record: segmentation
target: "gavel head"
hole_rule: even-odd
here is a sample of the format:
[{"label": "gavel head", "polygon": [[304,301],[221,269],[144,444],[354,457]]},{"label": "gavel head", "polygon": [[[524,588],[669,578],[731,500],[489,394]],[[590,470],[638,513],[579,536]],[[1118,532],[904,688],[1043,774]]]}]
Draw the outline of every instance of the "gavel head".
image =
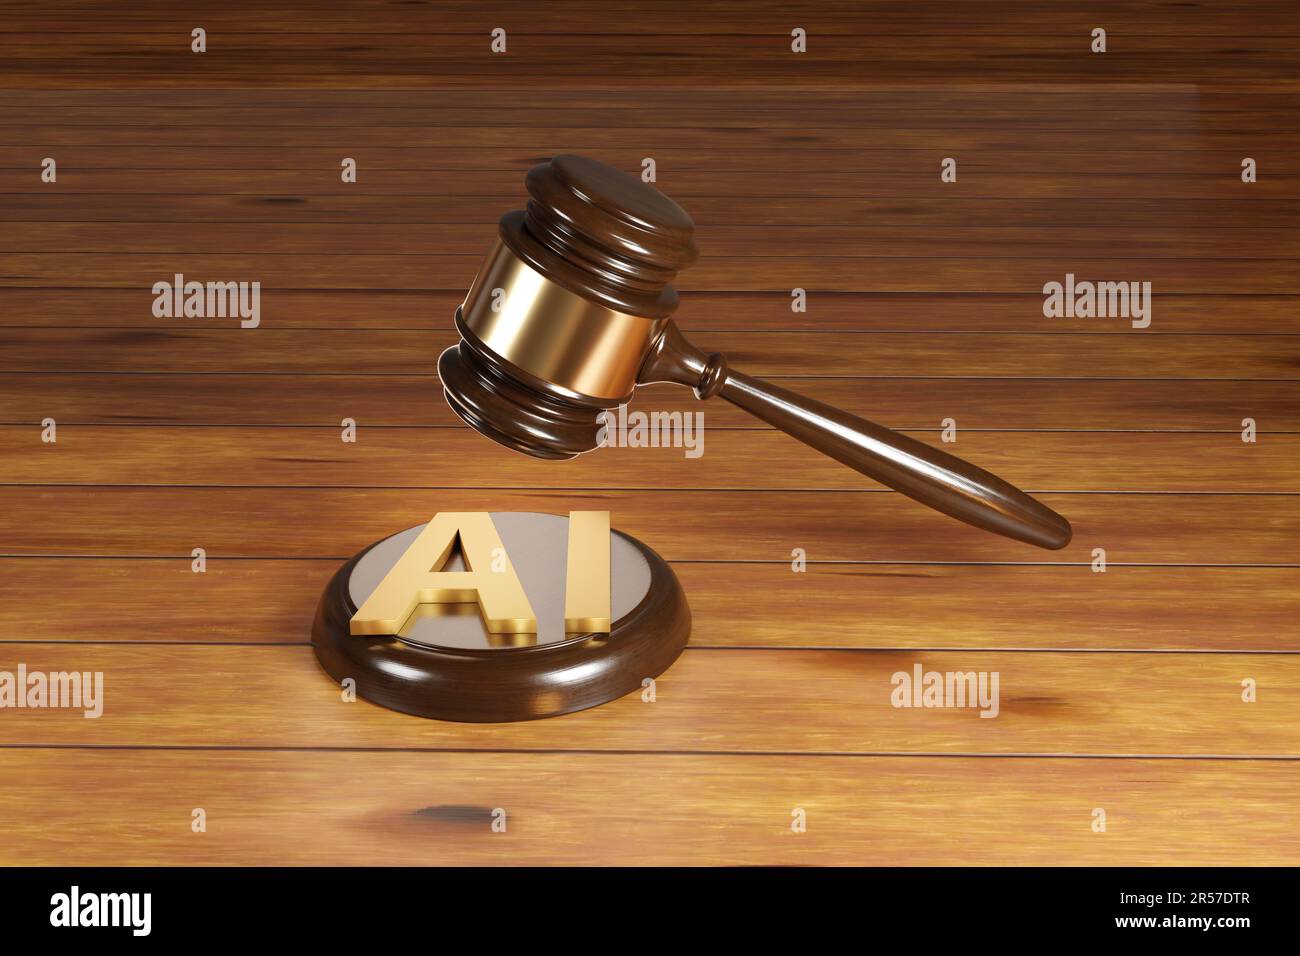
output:
[{"label": "gavel head", "polygon": [[526,176],[527,209],[508,213],[500,221],[498,238],[454,318],[462,341],[441,354],[437,368],[452,410],[481,433],[512,448],[540,458],[565,459],[596,447],[601,412],[629,401],[636,384],[639,369],[679,302],[670,281],[696,258],[692,219],[663,193],[633,177],[589,158],[567,155],[532,168]]}]

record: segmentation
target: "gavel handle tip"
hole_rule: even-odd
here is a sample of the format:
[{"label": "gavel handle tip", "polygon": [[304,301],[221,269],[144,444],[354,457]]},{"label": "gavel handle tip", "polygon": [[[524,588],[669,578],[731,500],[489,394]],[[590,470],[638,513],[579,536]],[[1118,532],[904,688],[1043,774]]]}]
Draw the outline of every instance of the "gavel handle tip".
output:
[{"label": "gavel handle tip", "polygon": [[720,393],[721,397],[841,463],[925,505],[978,528],[1052,551],[1068,546],[1073,532],[1067,519],[1003,479],[931,445],[817,401],[736,372],[730,372]]},{"label": "gavel handle tip", "polygon": [[1047,550],[1061,550],[1069,545],[1073,536],[1073,530],[1067,519],[1023,492],[1016,491],[1022,503],[1018,515],[1012,517],[1009,527],[988,527],[983,523],[971,522],[969,517],[962,515],[952,515],[981,527],[1025,542]]},{"label": "gavel handle tip", "polygon": [[1055,512],[1051,512],[1059,520],[1060,524],[1044,546],[1050,550],[1060,550],[1069,545],[1073,537],[1073,529],[1067,519]]}]

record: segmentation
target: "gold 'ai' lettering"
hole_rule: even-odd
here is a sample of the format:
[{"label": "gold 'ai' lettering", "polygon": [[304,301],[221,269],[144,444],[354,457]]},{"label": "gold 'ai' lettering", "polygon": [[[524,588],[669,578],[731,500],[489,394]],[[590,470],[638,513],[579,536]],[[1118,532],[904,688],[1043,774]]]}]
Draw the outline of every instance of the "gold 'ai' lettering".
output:
[{"label": "gold 'ai' lettering", "polygon": [[[497,572],[492,569],[493,552],[506,553],[488,513],[437,513],[350,620],[350,632],[355,635],[396,635],[419,604],[478,603],[487,630],[492,633],[536,633],[536,616],[512,567]],[[468,570],[463,572],[441,572],[458,538]]]},{"label": "gold 'ai' lettering", "polygon": [[610,516],[608,511],[578,511],[570,513],[569,520],[566,572],[565,633],[608,632],[611,628]]},{"label": "gold 'ai' lettering", "polygon": [[[501,570],[493,570],[493,559],[506,553],[489,513],[446,513],[437,513],[350,620],[350,632],[355,635],[396,635],[419,604],[478,604],[488,633],[536,634],[537,618],[510,563]],[[565,615],[567,632],[610,631],[610,514],[606,512],[571,512],[569,526]],[[468,570],[463,572],[441,571],[458,539]]]}]

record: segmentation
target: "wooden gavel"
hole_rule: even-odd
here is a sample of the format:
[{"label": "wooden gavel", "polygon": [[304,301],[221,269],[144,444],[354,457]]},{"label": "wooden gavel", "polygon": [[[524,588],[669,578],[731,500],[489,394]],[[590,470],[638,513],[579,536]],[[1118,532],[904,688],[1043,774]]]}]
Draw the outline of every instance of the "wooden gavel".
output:
[{"label": "wooden gavel", "polygon": [[667,381],[691,387],[699,399],[719,396],[832,458],[932,508],[977,527],[1049,549],[1064,548],[1073,534],[1067,520],[1005,481],[943,451],[827,405],[730,369],[723,354],[703,352],[685,339],[671,318],[679,302],[670,281],[697,258],[693,220],[665,194],[633,177],[588,158],[566,155],[530,169],[525,181],[530,197],[526,210],[507,213],[500,221],[498,239],[454,318],[462,341],[441,354],[437,367],[449,405],[483,435],[536,458],[567,459],[596,448],[603,413],[629,401],[637,385]]}]

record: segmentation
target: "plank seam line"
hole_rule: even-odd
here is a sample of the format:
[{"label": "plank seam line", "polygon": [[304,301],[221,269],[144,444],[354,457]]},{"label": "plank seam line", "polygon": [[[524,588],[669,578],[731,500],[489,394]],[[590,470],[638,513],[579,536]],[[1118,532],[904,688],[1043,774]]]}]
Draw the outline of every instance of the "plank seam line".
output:
[{"label": "plank seam line", "polygon": [[[901,299],[916,297],[957,300],[978,297],[1023,299],[1030,303],[1042,300],[1039,290],[960,290],[948,289],[926,290],[847,290],[825,289],[817,291],[818,298],[846,297],[880,299]],[[328,287],[277,287],[276,291],[295,295],[330,296],[370,295],[379,294],[391,297],[420,298],[436,295],[463,295],[463,288],[443,287],[397,288],[332,286]],[[1157,300],[1220,298],[1282,299],[1287,300],[1300,296],[1300,292],[1202,292],[1153,290],[1152,297]],[[15,293],[56,291],[80,293],[93,292],[139,297],[139,288],[125,285],[101,286],[79,284],[75,285],[15,285],[2,288]],[[785,290],[721,289],[697,289],[682,289],[694,300],[714,297],[755,298],[774,297]],[[272,220],[221,220],[221,224],[292,225],[294,221]],[[403,221],[365,223],[374,226],[419,225],[424,223]],[[347,222],[312,220],[309,225],[341,225]],[[202,225],[207,223],[168,220],[167,225]],[[115,221],[105,220],[73,223],[92,226]],[[155,221],[127,221],[126,224],[159,224]],[[457,225],[461,223],[427,223],[433,225]],[[207,255],[216,253],[193,253]]]},{"label": "plank seam line", "polygon": [[[124,98],[155,95],[179,98],[194,92],[213,94],[228,92],[262,96],[261,88],[205,86],[168,90],[90,87],[55,87],[32,89],[31,93],[67,97],[76,94],[95,94],[104,98]],[[401,104],[337,102],[323,95],[321,87],[267,87],[266,92],[279,94],[292,93],[322,101],[311,105],[327,109],[426,110],[474,108],[476,104],[440,104],[432,107],[425,101]],[[1141,97],[1180,101],[1187,99],[1185,94],[1140,89],[1119,91],[1107,86],[1100,91],[1089,88],[1065,90],[1043,88],[1032,90],[1032,96],[1063,96],[1085,98],[1091,105],[1116,96]],[[1157,103],[1129,106],[1108,106],[1109,113],[1147,111],[1227,114],[1267,112],[1277,109],[1246,104],[1208,108],[1201,102],[1184,104]],[[486,92],[519,94],[546,90],[565,91],[566,87],[547,87],[530,84],[526,91],[515,88],[459,87],[441,90],[446,95],[467,95]],[[395,98],[429,92],[418,88],[383,87],[342,91],[368,98]],[[852,100],[839,92],[853,87],[793,86],[765,87],[757,85],[751,89],[789,95],[788,91],[801,89]],[[15,108],[44,109],[92,109],[102,104],[32,104],[30,100],[0,105]],[[962,89],[939,93],[957,99],[987,97],[990,93],[1008,95],[1006,90]],[[618,111],[618,103],[603,104],[576,103],[564,109],[579,112]],[[111,104],[125,108],[149,108],[168,109],[189,108],[183,100],[181,104],[156,102]],[[914,98],[917,94],[911,91],[873,88],[874,84],[864,84],[870,93],[888,98]],[[687,87],[683,93],[704,98],[724,95],[719,87]],[[638,91],[644,96],[641,102],[656,102],[644,87],[618,87],[604,86],[593,92]],[[735,105],[724,102],[696,102],[690,108],[702,110],[726,110]],[[1059,115],[1061,105],[1024,108],[1026,112]],[[793,111],[802,108],[799,100],[792,96],[787,104],[761,104]],[[1296,94],[1289,91],[1261,91],[1261,95],[1294,99]],[[230,103],[194,104],[195,109],[229,109]],[[841,103],[809,106],[818,111],[839,110]],[[958,109],[965,104],[954,102],[942,107],[929,106],[925,108]],[[1167,37],[1204,37],[1212,34],[1168,34]],[[277,104],[266,104],[256,107],[264,109],[293,108]],[[16,31],[0,31],[0,36],[13,35]],[[666,97],[657,104],[666,105],[673,101]],[[59,30],[59,35],[74,35]],[[298,38],[309,34],[293,33]],[[1275,35],[1284,39],[1291,35]],[[81,35],[92,35],[88,30]]]},{"label": "plank seam line", "polygon": [[[619,31],[543,31],[519,31],[513,35],[541,38],[583,37],[588,38],[604,37],[643,40],[657,37],[683,39],[698,37],[707,38],[785,39],[783,34],[774,32],[706,31],[679,33],[655,30],[623,32]],[[1059,33],[1044,29],[1041,33],[1025,31],[940,33],[926,32],[913,33],[885,32],[852,33],[836,29],[832,35],[838,38],[843,37],[890,40],[903,37],[946,38],[967,40],[974,36],[983,38],[1018,40],[1027,37],[1038,39],[1060,39]],[[238,35],[298,38],[324,36],[337,37],[398,36],[410,39],[410,31],[284,30],[241,30]],[[147,30],[93,31],[10,30],[0,32],[0,36],[127,36],[156,40],[159,33]],[[1260,39],[1260,33],[1174,33],[1142,32],[1141,37],[1181,41],[1193,38],[1231,39]],[[478,33],[438,29],[437,36],[478,37]],[[1292,39],[1300,36],[1269,32],[1268,39]],[[58,92],[58,88],[52,88],[49,92]]]},{"label": "plank seam line", "polygon": [[[754,133],[811,132],[835,135],[870,130],[955,134],[1077,132],[1077,127],[1069,123],[999,122],[1002,118],[994,114],[985,122],[966,120],[950,125],[921,125],[880,123],[825,126],[764,126],[760,118],[744,119],[744,125],[721,126],[707,123],[707,117],[701,117],[699,122],[685,122],[678,124],[612,124],[607,128],[625,131],[653,131],[680,130],[694,132]],[[97,129],[240,130],[244,129],[334,131],[338,124],[243,124],[231,123],[209,124],[169,124],[165,122],[107,124],[101,121],[89,123],[62,123],[60,129]],[[553,131],[554,125],[522,123],[414,123],[368,122],[349,124],[346,128],[361,130],[489,130],[503,132]],[[1147,128],[1144,132],[1157,135],[1204,134],[1230,135],[1249,134],[1294,134],[1294,129],[1288,127],[1224,126],[1207,129],[1202,126]],[[1151,112],[1186,113],[1181,117],[1195,123],[1201,111],[1162,110],[1152,107]],[[0,129],[31,129],[35,122],[0,123]],[[599,131],[600,127],[576,124],[565,128]],[[1036,110],[1034,114],[1055,118],[1059,111]],[[1206,111],[1231,116],[1235,111]],[[247,103],[229,108],[249,108]],[[1104,132],[1124,132],[1117,128]],[[1171,144],[1170,149],[1176,149],[1178,144]],[[725,112],[721,106],[715,112]]]},{"label": "plank seam line", "polygon": [[[79,150],[90,148],[107,148],[111,150],[153,150],[174,150],[210,152],[214,150],[295,150],[335,152],[352,148],[344,146],[318,146],[314,144],[280,144],[260,143],[255,146],[231,146],[225,143],[208,146],[193,146],[187,143],[60,143],[60,148]],[[1116,153],[1139,152],[1155,152],[1159,153],[1182,152],[1177,143],[1169,146],[1128,146],[1114,150],[1085,150],[1081,148],[1074,150],[1059,147],[1037,150],[1031,155],[1038,156],[1059,155],[1112,156]],[[397,142],[386,146],[376,146],[376,150],[472,151],[477,152],[506,151],[519,152],[516,146],[495,146],[485,142],[477,146],[442,146],[436,142],[413,146],[403,146]],[[932,153],[936,147],[925,146],[825,146],[818,145],[803,152],[915,152]],[[1201,156],[1235,152],[1226,146],[1205,146],[1196,151]],[[761,146],[739,146],[728,149],[728,153],[746,152],[767,153],[772,152]],[[0,143],[5,150],[29,150],[43,143],[14,143]],[[1001,176],[1012,176],[1020,170],[1010,168],[1002,169],[981,165],[980,169],[990,170]],[[665,147],[658,152],[671,154],[695,152],[689,146]],[[680,167],[698,172],[714,172],[715,167],[707,163]],[[463,172],[464,166],[440,166],[430,172]],[[774,172],[802,172],[801,168],[787,165],[787,168],[777,168]],[[606,148],[603,143],[590,146],[572,146],[583,150],[594,150]],[[119,166],[81,166],[81,169],[117,169]],[[978,127],[966,127],[957,133],[980,133]],[[219,171],[223,166],[193,166],[197,169]],[[277,172],[290,172],[292,166],[271,166]],[[832,170],[843,173],[861,172],[861,170],[847,168]],[[516,166],[490,166],[490,169],[513,170]],[[748,131],[754,127],[730,126],[724,128]],[[0,109],[16,109],[13,104],[0,104]],[[1230,133],[1230,130],[1204,130],[1210,133]],[[332,130],[334,126],[319,126],[311,129]],[[239,109],[244,107],[211,107],[215,109]],[[121,166],[121,169],[143,169],[136,166]],[[594,131],[595,127],[579,126],[575,129],[590,129]],[[749,168],[732,171],[739,173],[750,172]],[[992,147],[975,147],[986,152]],[[99,129],[83,125],[78,129]],[[844,126],[845,131],[856,129],[851,126]],[[539,125],[528,129],[546,129]],[[18,169],[18,166],[6,166],[6,169]],[[1160,134],[1162,130],[1150,130],[1155,134]],[[1295,96],[1295,94],[1276,94],[1283,96]],[[189,129],[201,129],[197,124]],[[156,166],[163,170],[169,166]],[[1070,226],[1057,226],[1064,230]],[[795,129],[791,126],[778,129]],[[108,124],[102,129],[111,129]],[[146,110],[152,107],[138,107]],[[876,125],[875,129],[885,129]]]},{"label": "plank seam line", "polygon": [[[308,429],[337,431],[339,426],[332,421],[296,422],[181,421],[141,418],[128,421],[114,421],[62,419],[58,424],[90,429],[109,428],[173,429],[211,428],[218,429]],[[1239,434],[1239,429],[1188,428],[1184,429],[1140,428],[1094,428],[1032,427],[966,426],[962,432],[995,434],[1046,433],[1075,434],[1151,434],[1198,435]],[[464,430],[464,424],[431,422],[419,423],[366,422],[367,429],[395,430]],[[775,427],[761,423],[737,425],[709,426],[710,431],[731,432],[780,432]],[[895,431],[922,434],[938,433],[944,429],[925,426],[892,425]],[[37,422],[33,419],[23,420],[0,420],[0,427],[29,427]],[[1256,433],[1286,436],[1300,433],[1296,431],[1283,430],[1267,431],[1260,430]]]},{"label": "plank seam line", "polygon": [[[1155,378],[1100,376],[1055,377],[1033,376],[980,376],[856,375],[846,374],[814,375],[762,373],[764,378],[811,382],[860,381],[953,382],[957,381],[1024,382],[1098,381],[1113,382],[1167,382],[1296,384],[1300,379],[1244,378]],[[0,369],[6,375],[26,375],[155,376],[214,377],[257,376],[262,377],[277,376],[293,378],[334,377],[437,379],[437,372],[389,372],[294,370],[266,371],[138,370],[50,369]],[[75,331],[75,327],[65,327],[60,331]]]},{"label": "plank seam line", "polygon": [[[755,254],[709,256],[709,262],[788,261],[823,262],[911,262],[915,261],[994,262],[1057,262],[1074,258],[1097,262],[1214,262],[1235,263],[1250,262],[1289,263],[1300,262],[1298,256],[1230,256],[1208,255],[1189,256],[1064,254],[1060,255],[852,255],[826,254],[799,255]],[[367,253],[315,250],[311,251],[263,251],[249,254],[260,258],[343,258],[354,259],[367,256],[388,259],[429,259],[434,260],[481,259],[477,254],[456,252],[399,252]],[[140,251],[122,250],[48,249],[5,249],[6,254],[38,256],[132,257],[175,256],[208,256],[231,255],[229,251],[207,251],[188,249],[156,249]],[[410,223],[373,223],[384,227]],[[1016,294],[1028,297],[1034,293],[1021,292]],[[303,222],[302,225],[319,225],[323,223]],[[1296,293],[1273,293],[1277,295],[1292,295]],[[720,290],[701,290],[716,293]],[[753,290],[734,290],[739,293]]]},{"label": "plank seam line", "polygon": [[[550,495],[573,494],[620,494],[625,492],[675,494],[745,494],[778,493],[782,494],[889,495],[900,493],[888,488],[847,488],[687,486],[679,487],[618,485],[614,486],[460,485],[376,485],[340,484],[328,485],[247,483],[243,484],[188,483],[40,482],[0,482],[0,488],[25,489],[212,490],[370,491],[437,491],[456,492],[479,491],[539,493]],[[1086,496],[1105,496],[1290,498],[1300,496],[1300,491],[1178,490],[1087,490],[1026,487],[1021,490],[1031,494]]]},{"label": "plank seam line", "polygon": [[[49,94],[56,96],[79,94],[97,94],[108,96],[145,94],[180,98],[195,91],[216,94],[227,92],[243,95],[289,94],[303,96],[329,96],[330,92],[363,96],[429,95],[429,86],[393,86],[362,88],[340,88],[309,86],[222,86],[218,83],[206,83],[200,87],[119,86],[106,91],[103,86],[38,86],[21,88],[25,94]],[[881,88],[878,82],[845,82],[833,87],[809,83],[755,83],[741,87],[733,85],[716,85],[691,88],[698,94],[725,96],[735,94],[736,90],[771,93],[840,91],[843,95],[864,92],[871,94],[899,94],[896,87]],[[485,83],[480,86],[443,87],[439,92],[449,95],[489,92],[493,94],[546,91],[571,93],[572,85],[547,86],[542,83],[530,83],[525,91],[516,86],[495,86]],[[1110,83],[1101,89],[1105,95],[1150,96],[1186,96],[1185,92],[1153,90],[1147,83],[1132,82]],[[1023,95],[1023,83],[1003,82],[992,82],[963,88],[962,92],[980,95],[996,94]],[[1046,96],[1072,96],[1097,95],[1097,87],[1077,81],[1061,83],[1075,88],[1042,88],[1033,92]],[[626,92],[646,92],[645,86],[620,86],[604,83],[596,90],[584,90],[593,94],[622,94]],[[1294,91],[1264,91],[1261,96],[1296,96]],[[1209,94],[1226,97],[1231,95],[1211,89]],[[1170,36],[1196,36],[1201,34],[1166,34]],[[914,91],[906,87],[906,95],[914,95]]]},{"label": "plank seam line", "polygon": [[[65,197],[131,197],[135,199],[218,198],[239,199],[252,197],[275,198],[289,196],[293,198],[331,200],[363,198],[390,200],[416,199],[439,200],[471,199],[498,202],[504,198],[500,193],[478,194],[459,192],[437,193],[364,193],[359,197],[350,197],[343,191],[326,193],[290,192],[174,192],[65,190],[60,195]],[[714,195],[676,191],[675,197],[693,202],[750,200],[788,202],[920,201],[933,200],[933,194],[912,195],[883,194],[761,194],[745,193]],[[1295,203],[1300,196],[1223,196],[1140,195],[1123,197],[1106,197],[1118,202],[1191,202],[1248,204]],[[986,195],[953,197],[949,202],[1014,202],[1022,204],[1037,202],[1095,201],[1087,193],[1079,195],[1063,195],[1027,199],[1023,196]],[[40,191],[0,191],[0,196],[34,198]]]},{"label": "plank seam line", "polygon": [[1266,762],[1300,762],[1300,756],[1283,754],[1236,755],[1230,754],[1162,754],[1023,752],[855,751],[718,750],[656,750],[571,748],[373,747],[355,747],[222,745],[40,744],[0,743],[0,750],[57,750],[167,752],[373,753],[382,754],[423,753],[430,754],[491,755],[495,754],[552,756],[561,755],[604,757],[611,756],[667,756],[833,758],[863,759],[914,758],[1017,760],[1140,760]]},{"label": "plank seam line", "polygon": [[[833,567],[986,567],[1080,568],[1091,567],[1091,561],[1065,562],[875,560],[820,559],[807,561],[809,565]],[[141,554],[0,552],[0,560],[125,560],[182,561],[189,563],[194,557],[190,554]],[[1108,561],[1107,567],[1226,570],[1235,569],[1300,569],[1300,563],[1190,563],[1126,562]],[[230,554],[207,557],[209,562],[234,561],[315,561],[346,562],[355,555],[252,555]],[[670,564],[762,565],[789,566],[789,559],[755,559],[678,558],[667,559]]]},{"label": "plank seam line", "polygon": [[[90,142],[86,143],[62,143],[59,148],[96,148],[119,149],[152,148],[189,151],[198,150],[205,152],[223,149],[254,150],[261,149],[319,151],[334,152],[352,147],[309,144],[287,144],[225,145],[198,146],[182,143],[117,143],[107,144]],[[1072,155],[1107,155],[1130,153],[1151,153],[1164,154],[1182,151],[1176,143],[1166,146],[1137,147],[1129,146],[1117,149],[1085,149],[1045,148],[1033,151],[1033,157],[1059,154]],[[935,147],[898,145],[878,146],[852,146],[818,145],[807,149],[803,153],[832,152],[915,152],[929,154],[934,152]],[[483,144],[472,146],[449,146],[430,143],[423,145],[407,145],[393,144],[373,147],[380,150],[420,150],[431,151],[456,150],[460,152],[510,151],[518,153],[518,147]],[[727,149],[727,153],[745,153],[770,154],[770,150],[760,146],[738,145]],[[0,148],[24,149],[44,145],[39,143],[0,142]],[[712,172],[717,169],[711,163],[679,167],[683,169],[699,172]],[[1201,150],[1202,154],[1231,152],[1229,146],[1206,146]],[[657,151],[669,154],[695,151],[688,147],[667,147]],[[775,167],[765,171],[782,172],[802,172],[804,167]],[[87,170],[118,168],[137,168],[141,171],[162,167],[78,167]],[[444,167],[430,171],[461,172],[464,167]],[[604,144],[588,146],[572,146],[566,148],[583,149],[605,148]],[[1050,201],[1051,197],[1021,197],[1028,201]],[[1233,135],[1232,131],[1211,129],[1208,133]],[[999,174],[1010,174],[1017,171],[1008,167],[1004,170],[994,169]],[[961,133],[980,132],[978,127],[959,129]],[[834,169],[842,173],[861,172],[855,168]],[[267,167],[274,171],[292,171],[291,167]],[[514,170],[514,166],[489,167],[493,170]],[[747,166],[732,171],[739,174],[751,171]],[[733,130],[752,131],[751,127],[726,127]],[[200,170],[218,170],[222,167],[196,167]],[[1069,131],[1061,128],[1048,128],[1040,131]],[[982,152],[993,151],[991,147],[976,147]],[[333,127],[312,127],[324,131]],[[843,127],[848,132],[858,127]],[[11,104],[0,108],[16,108]],[[197,124],[189,128],[202,128]],[[20,167],[5,167],[16,170]],[[1158,135],[1161,131],[1151,131]],[[84,126],[78,128],[97,128]],[[988,170],[986,166],[979,167]]]},{"label": "plank seam line", "polygon": [[[146,219],[0,219],[0,222],[15,222],[22,225],[74,226],[109,225],[204,225],[403,226],[492,226],[498,221],[483,219],[434,220],[430,219],[403,219],[390,221],[342,219],[229,219],[215,220],[181,219],[156,220]],[[1005,232],[1023,240],[1024,227],[1011,225],[990,225],[970,226],[945,222],[888,222],[879,226],[864,222],[842,222],[830,228],[842,230],[866,230],[923,229],[929,232],[939,229],[949,232]],[[1217,223],[1212,225],[1204,224],[1190,226],[1178,231],[1183,233],[1256,232],[1266,229],[1284,233],[1296,232],[1300,227],[1280,224],[1256,226],[1248,225],[1226,225]],[[1054,225],[1050,222],[1039,222],[1027,227],[1033,232],[1068,232],[1072,234],[1095,232],[1104,235],[1113,235],[1115,226],[1088,224],[1073,226]],[[773,228],[761,222],[720,222],[715,220],[702,227],[706,234],[715,229],[741,229],[759,232]],[[827,222],[779,222],[780,229],[825,229]],[[1219,293],[1162,293],[1152,290],[1155,298]],[[136,150],[163,150],[161,146],[135,146]],[[424,255],[461,255],[450,252],[429,252]],[[849,295],[828,290],[823,295]],[[1099,256],[1105,259],[1120,259],[1124,256]],[[1256,293],[1260,295],[1283,295],[1287,293]],[[376,198],[376,194],[366,194],[360,198]],[[955,291],[945,291],[944,295],[960,295]],[[910,295],[904,289],[893,295]],[[1289,201],[1300,202],[1300,195]],[[6,168],[11,172],[23,172],[17,169]],[[893,256],[898,259],[906,259],[910,256]],[[143,166],[144,171],[157,166]],[[1237,256],[1223,256],[1228,261]],[[1035,293],[1013,293],[1019,295],[1031,295]],[[0,146],[5,150],[18,147]],[[66,195],[85,195],[80,192]],[[1161,226],[1166,230],[1175,226]],[[1287,196],[1276,196],[1281,201]],[[735,260],[741,256],[728,256]]]},{"label": "plank seam line", "polygon": [[[838,296],[883,299],[911,297],[948,298],[955,299],[976,297],[1042,299],[1042,291],[1021,289],[999,290],[957,290],[940,288],[921,290],[898,289],[814,290],[819,298]],[[276,293],[322,296],[347,295],[374,295],[420,297],[437,295],[462,296],[465,287],[422,286],[418,287],[336,286],[276,286]],[[139,287],[131,285],[99,285],[87,284],[65,285],[23,284],[0,286],[0,290],[19,293],[32,292],[114,293],[139,296]],[[1176,290],[1151,293],[1154,300],[1211,298],[1290,299],[1300,296],[1300,292],[1270,291],[1233,292],[1229,291],[1201,292]],[[771,297],[775,301],[786,289],[685,289],[677,290],[691,298],[705,298],[717,296],[740,297]],[[422,224],[399,221],[367,223],[379,226]],[[123,328],[175,329],[174,325],[160,326],[119,326]],[[253,220],[243,224],[294,224],[281,221],[265,221]],[[809,328],[765,330],[770,332],[817,331]],[[340,225],[344,222],[312,221],[318,225]],[[217,255],[222,253],[188,253],[194,255]],[[1228,258],[1220,261],[1231,263],[1239,260]],[[1116,261],[1127,262],[1127,257],[1117,257]],[[184,224],[181,220],[165,224]],[[99,225],[93,221],[80,224]],[[226,253],[236,257],[240,253]],[[1087,334],[1115,334],[1096,332]]]},{"label": "plank seam line", "polygon": [[[1008,327],[1004,329],[975,329],[839,328],[835,329],[702,327],[691,326],[692,333],[718,335],[926,335],[1006,336],[1010,335],[1119,336],[1133,333],[1118,329],[1111,331],[1094,331],[1070,329],[1054,330],[1029,330]],[[224,327],[212,325],[176,325],[172,326],[61,324],[0,324],[0,335],[6,329],[26,331],[84,331],[158,332],[165,333],[189,331],[231,334],[246,331],[237,327]],[[331,332],[361,335],[372,333],[447,333],[450,326],[317,326],[289,325],[276,328],[276,332]],[[1300,332],[1282,332],[1251,330],[1229,331],[1192,331],[1142,330],[1142,337],[1224,337],[1231,338],[1254,337],[1298,337]],[[35,289],[27,286],[7,286],[0,289]]]},{"label": "plank seam line", "polygon": [[[946,654],[1050,654],[1139,655],[1154,654],[1191,656],[1198,655],[1243,656],[1300,656],[1300,650],[1249,648],[1165,648],[987,647],[975,645],[899,646],[861,647],[800,645],[725,645],[688,643],[683,651],[838,653],[873,654],[923,653]],[[190,647],[293,648],[311,648],[311,641],[203,641],[59,639],[0,639],[0,646],[88,647],[128,648],[139,647],[185,648]]]},{"label": "plank seam line", "polygon": [[[821,376],[756,372],[765,379],[808,381],[838,380],[847,381],[943,381],[1054,382],[1097,381],[1124,382],[1184,382],[1211,383],[1218,382],[1295,384],[1300,379],[1258,378],[1210,378],[1170,377],[1164,378],[1100,376],[1064,376],[1054,377],[1032,376],[964,376],[860,375],[842,374]],[[81,368],[77,369],[0,369],[1,375],[168,375],[192,378],[200,376],[222,377],[245,376],[285,376],[297,378],[324,377],[411,378],[438,381],[438,373],[402,372],[327,371],[311,369],[247,370],[229,370],[107,369]],[[75,331],[75,327],[68,327],[67,331]]]}]

